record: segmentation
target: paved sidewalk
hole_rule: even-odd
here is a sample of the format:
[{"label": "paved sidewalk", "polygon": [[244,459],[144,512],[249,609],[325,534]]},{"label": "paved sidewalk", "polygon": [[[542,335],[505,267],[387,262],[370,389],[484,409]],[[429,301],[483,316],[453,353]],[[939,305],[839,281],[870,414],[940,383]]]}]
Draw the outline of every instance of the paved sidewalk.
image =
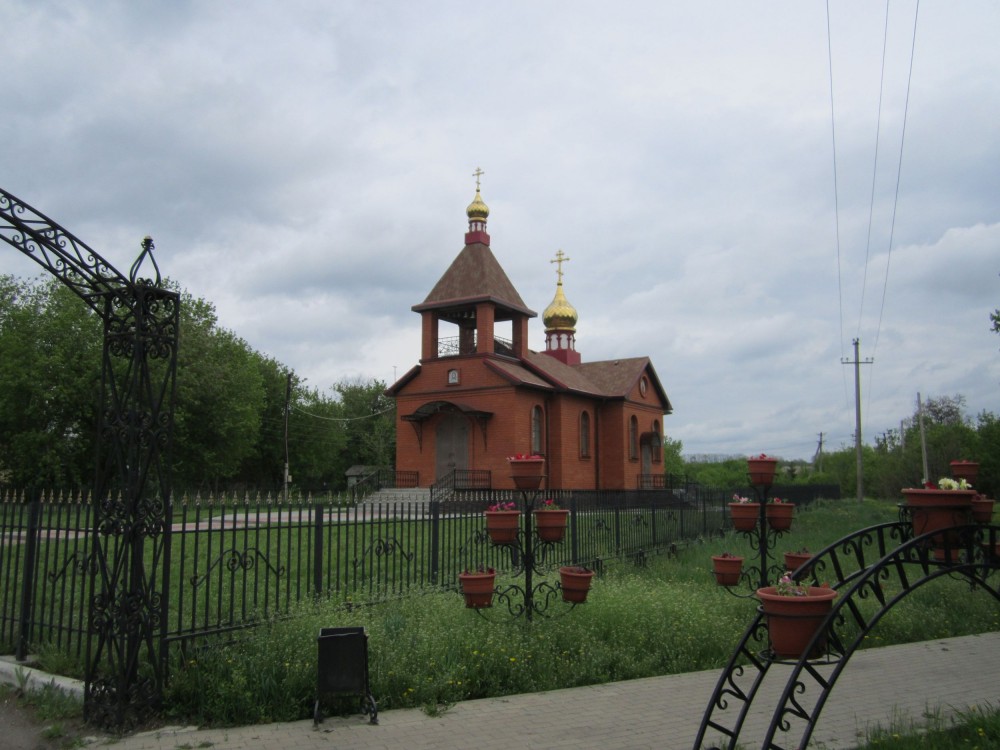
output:
[{"label": "paved sidewalk", "polygon": [[[505,750],[559,748],[606,750],[632,749],[683,750],[692,748],[702,717],[721,669],[541,693],[462,702],[449,708],[439,717],[429,717],[420,709],[381,711],[379,726],[370,726],[364,716],[328,719],[316,730],[311,720],[227,729],[166,728],[122,739],[114,744],[115,750],[174,750],[200,747],[215,750],[397,750]],[[978,705],[1000,706],[1000,634],[993,633],[868,650],[856,653],[837,680],[816,727],[809,747],[831,750],[855,747],[869,726],[919,722],[928,709],[946,715]],[[742,747],[759,748],[774,707],[761,706],[750,715],[740,741]],[[762,690],[780,693],[788,667],[773,665]],[[775,740],[785,747],[796,748],[802,729]]]}]

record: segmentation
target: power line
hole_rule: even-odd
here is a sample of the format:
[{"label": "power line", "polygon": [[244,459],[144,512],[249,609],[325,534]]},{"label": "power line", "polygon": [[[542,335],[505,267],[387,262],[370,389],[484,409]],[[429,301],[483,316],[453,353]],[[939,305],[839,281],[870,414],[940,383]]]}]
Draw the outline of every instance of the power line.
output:
[{"label": "power line", "polygon": [[828,54],[828,61],[831,122],[831,133],[833,160],[833,180],[835,211],[835,232],[837,267],[840,338],[839,336],[842,356],[844,336],[843,291],[841,259],[841,247],[839,225],[839,204],[837,160],[833,74],[832,47],[829,0],[827,0],[826,7]]},{"label": "power line", "polygon": [[394,406],[386,408],[384,410],[367,415],[346,418],[328,417],[311,413],[297,406],[291,407],[297,412],[306,416],[325,421],[339,422],[344,423],[374,418],[387,413],[393,410]]},{"label": "power line", "polygon": [[886,54],[888,34],[889,12],[889,0],[886,0],[886,13],[883,32],[883,44],[880,77],[880,86],[878,102],[875,141],[875,149],[872,172],[869,213],[861,294],[859,309],[857,336],[861,335],[861,329],[870,255],[871,238],[875,199],[875,193],[878,164],[882,104],[884,92]]},{"label": "power line", "polygon": [[906,128],[911,88],[919,9],[919,0],[917,0],[914,17],[908,75],[903,117],[894,197],[891,218],[886,267],[878,324],[876,330],[873,352],[877,349],[881,325],[884,311],[893,242],[896,213],[898,202],[902,163],[904,149]]}]

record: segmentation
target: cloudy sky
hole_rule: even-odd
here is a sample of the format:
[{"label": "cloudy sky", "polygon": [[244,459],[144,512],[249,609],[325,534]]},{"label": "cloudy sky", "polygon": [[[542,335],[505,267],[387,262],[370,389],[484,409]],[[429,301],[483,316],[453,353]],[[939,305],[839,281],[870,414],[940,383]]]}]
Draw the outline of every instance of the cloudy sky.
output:
[{"label": "cloudy sky", "polygon": [[[1,0],[3,92],[0,102],[0,186],[44,212],[127,272],[145,234],[154,236],[160,268],[190,292],[215,303],[221,324],[325,391],[342,379],[394,380],[419,360],[420,320],[414,311],[461,248],[479,166],[493,251],[528,305],[541,314],[555,292],[555,251],[566,251],[565,294],[579,311],[577,346],[586,361],[648,355],[674,404],[664,428],[690,454],[770,453],[789,458],[812,457],[822,432],[827,450],[852,444],[855,418],[852,339],[861,339],[863,432],[867,442],[914,412],[916,397],[964,395],[970,414],[1000,411],[1000,337],[990,331],[989,312],[1000,305],[1000,11],[997,0],[892,0],[830,0],[664,2],[381,2],[370,0],[117,1]],[[10,248],[0,254],[0,272],[33,277],[40,268]],[[544,349],[541,318],[531,322],[531,347]]]}]

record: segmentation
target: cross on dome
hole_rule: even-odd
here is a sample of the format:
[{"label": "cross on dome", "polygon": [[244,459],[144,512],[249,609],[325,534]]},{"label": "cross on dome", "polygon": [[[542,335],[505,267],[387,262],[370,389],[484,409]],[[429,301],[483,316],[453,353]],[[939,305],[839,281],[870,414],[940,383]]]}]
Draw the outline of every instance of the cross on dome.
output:
[{"label": "cross on dome", "polygon": [[558,249],[555,259],[550,261],[550,263],[557,263],[557,283],[561,285],[563,273],[562,264],[571,260],[571,258],[565,255],[562,249]]}]

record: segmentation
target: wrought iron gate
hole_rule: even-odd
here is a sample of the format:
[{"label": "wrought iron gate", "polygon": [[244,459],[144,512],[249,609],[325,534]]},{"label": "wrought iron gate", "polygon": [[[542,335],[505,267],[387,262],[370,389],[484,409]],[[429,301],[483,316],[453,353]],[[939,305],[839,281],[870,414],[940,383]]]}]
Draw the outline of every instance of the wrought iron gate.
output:
[{"label": "wrought iron gate", "polygon": [[[171,459],[180,302],[179,294],[164,287],[153,253],[153,240],[147,236],[127,278],[79,239],[23,201],[0,188],[0,238],[42,266],[102,317],[104,336],[93,499],[95,509],[91,543],[98,568],[91,584],[88,628],[97,635],[94,648],[88,648],[84,711],[89,722],[121,730],[137,725],[160,706],[166,662],[163,636],[170,553]],[[150,278],[139,275],[144,264],[153,269]]]}]

